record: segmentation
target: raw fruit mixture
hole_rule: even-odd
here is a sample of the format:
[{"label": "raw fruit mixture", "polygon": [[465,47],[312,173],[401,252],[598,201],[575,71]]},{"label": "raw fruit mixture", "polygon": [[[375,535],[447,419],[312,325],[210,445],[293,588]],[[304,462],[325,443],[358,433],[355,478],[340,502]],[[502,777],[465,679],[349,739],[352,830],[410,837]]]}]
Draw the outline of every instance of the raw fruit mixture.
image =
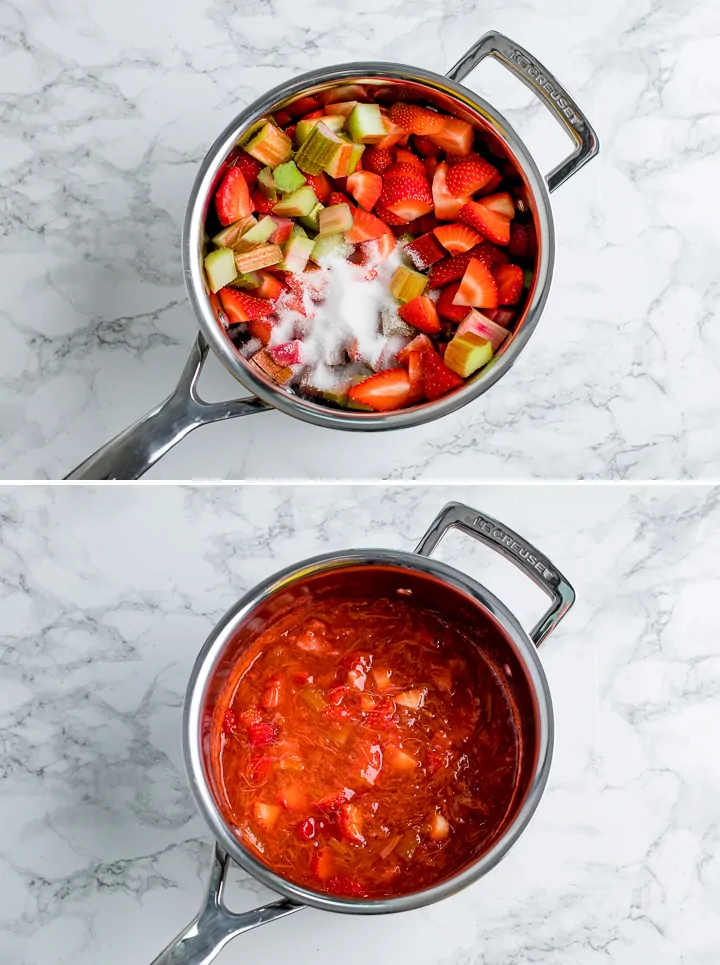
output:
[{"label": "raw fruit mixture", "polygon": [[452,875],[488,849],[509,811],[516,784],[521,738],[511,706],[496,671],[471,642],[408,597],[369,599],[351,596],[341,600],[302,602],[283,614],[251,644],[217,702],[212,719],[211,768],[221,811],[245,842],[275,872],[310,889],[356,898],[403,894],[429,887]]},{"label": "raw fruit mixture", "polygon": [[251,126],[228,159],[216,191],[215,209],[206,226],[213,242],[204,263],[215,314],[242,355],[272,380],[307,398],[335,406],[368,411],[388,411],[432,401],[456,389],[491,361],[507,338],[518,308],[532,282],[537,243],[527,193],[514,165],[499,155],[500,146],[465,121],[400,98],[399,88],[370,89],[354,84],[300,100]]}]

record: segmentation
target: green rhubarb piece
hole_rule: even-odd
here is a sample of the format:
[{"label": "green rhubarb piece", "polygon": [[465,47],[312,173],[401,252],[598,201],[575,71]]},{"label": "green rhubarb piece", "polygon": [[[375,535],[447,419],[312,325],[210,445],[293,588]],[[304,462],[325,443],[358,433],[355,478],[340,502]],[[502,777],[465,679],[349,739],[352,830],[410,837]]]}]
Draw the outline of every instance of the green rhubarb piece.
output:
[{"label": "green rhubarb piece", "polygon": [[242,147],[249,141],[261,130],[267,122],[265,118],[261,118],[250,125],[237,142],[237,146]]},{"label": "green rhubarb piece", "polygon": [[296,191],[276,203],[273,208],[273,214],[286,217],[297,217],[309,215],[317,203],[317,197],[313,189],[310,185],[305,185]]},{"label": "green rhubarb piece", "polygon": [[259,132],[243,146],[247,152],[263,164],[273,168],[289,160],[292,153],[292,143],[289,137],[279,128],[270,122],[266,122]]},{"label": "green rhubarb piece", "polygon": [[462,378],[466,378],[485,365],[492,359],[493,353],[492,346],[489,340],[483,338],[472,332],[468,331],[460,335],[456,335],[448,344],[444,356],[444,362],[446,366]]},{"label": "green rhubarb piece", "polygon": [[215,293],[235,279],[237,274],[235,262],[235,253],[231,248],[221,247],[207,254],[204,262],[207,279],[211,291]]},{"label": "green rhubarb piece", "polygon": [[357,144],[353,143],[349,159],[347,171],[348,176],[354,173],[365,149],[365,144]]},{"label": "green rhubarb piece", "polygon": [[318,201],[311,213],[305,216],[300,216],[298,220],[301,225],[310,231],[317,232],[319,229],[319,214],[324,209],[324,205]]},{"label": "green rhubarb piece", "polygon": [[290,237],[282,247],[283,251],[283,260],[278,267],[282,270],[294,273],[300,273],[305,269],[306,265],[314,246],[314,241],[306,237],[296,235]]},{"label": "green rhubarb piece", "polygon": [[319,236],[329,235],[350,230],[353,223],[353,218],[349,203],[342,203],[325,208],[319,215]]},{"label": "green rhubarb piece", "polygon": [[261,243],[267,241],[277,228],[276,224],[270,216],[265,215],[258,223],[243,234],[241,240],[244,242]]},{"label": "green rhubarb piece", "polygon": [[282,194],[287,194],[292,193],[302,187],[306,182],[306,178],[298,169],[294,161],[291,160],[280,165],[274,170],[273,175],[275,185]]},{"label": "green rhubarb piece", "polygon": [[307,233],[303,227],[299,223],[294,223],[291,229],[290,238],[297,237],[301,237],[308,238]]},{"label": "green rhubarb piece", "polygon": [[317,124],[313,126],[312,131],[295,155],[295,163],[300,170],[311,175],[320,174],[332,161],[346,142],[342,139],[323,123],[318,120]]},{"label": "green rhubarb piece", "polygon": [[234,245],[239,239],[243,232],[254,226],[257,222],[253,216],[241,219],[221,229],[212,239],[213,244],[219,247],[234,247]]},{"label": "green rhubarb piece", "polygon": [[346,129],[354,142],[361,144],[375,144],[386,138],[387,132],[380,110],[378,104],[362,104],[358,103],[347,118]]},{"label": "green rhubarb piece", "polygon": [[238,272],[249,273],[281,263],[284,254],[278,245],[267,243],[262,243],[255,246],[246,252],[234,252],[235,265]]},{"label": "green rhubarb piece", "polygon": [[424,292],[427,282],[427,277],[420,273],[404,266],[399,266],[396,270],[392,278],[390,285],[391,294],[401,302],[407,303]]},{"label": "green rhubarb piece", "polygon": [[342,233],[338,233],[333,235],[318,236],[315,241],[311,254],[312,261],[321,266],[336,258],[346,258],[352,251],[354,246],[346,242]]},{"label": "green rhubarb piece", "polygon": [[253,289],[259,287],[262,282],[260,275],[255,272],[248,272],[246,273],[240,273],[234,281],[230,283],[232,287],[244,289]]},{"label": "green rhubarb piece", "polygon": [[341,115],[329,115],[317,118],[301,120],[297,122],[295,134],[295,143],[299,148],[304,143],[317,123],[321,122],[331,130],[337,133],[343,129],[345,122],[345,117]]},{"label": "green rhubarb piece", "polygon": [[264,167],[258,174],[258,182],[261,192],[269,201],[274,202],[278,200],[278,191],[275,183],[272,169],[269,167]]}]

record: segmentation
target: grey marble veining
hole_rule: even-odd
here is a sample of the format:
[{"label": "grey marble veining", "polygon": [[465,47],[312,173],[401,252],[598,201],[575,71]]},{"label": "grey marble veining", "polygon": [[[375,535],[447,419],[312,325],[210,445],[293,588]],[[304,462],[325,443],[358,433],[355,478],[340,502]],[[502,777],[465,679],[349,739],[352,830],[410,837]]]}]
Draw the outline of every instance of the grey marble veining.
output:
[{"label": "grey marble veining", "polygon": [[[720,859],[717,803],[720,798],[720,644],[717,631],[717,596],[720,591],[720,490],[707,488],[508,488],[424,488],[223,489],[151,488],[1,490],[0,498],[0,964],[11,965],[120,965],[149,962],[197,911],[211,845],[208,829],[196,815],[186,786],[180,744],[182,701],[190,668],[206,635],[227,607],[258,580],[311,554],[367,544],[411,550],[445,499],[459,498],[499,518],[537,544],[568,575],[579,593],[576,607],[541,651],[556,706],[556,752],[546,795],[520,843],[491,874],[464,892],[422,911],[365,921],[308,911],[240,938],[228,946],[217,961],[331,965],[414,961],[421,965],[637,965],[715,965],[720,955]],[[471,541],[453,534],[441,547],[443,559],[483,580],[530,627],[546,600],[519,572]],[[269,894],[237,874],[230,906],[247,909]]]},{"label": "grey marble veining", "polygon": [[[0,473],[5,478],[58,478],[167,394],[178,376],[196,327],[182,287],[178,242],[184,209],[197,166],[215,137],[242,105],[289,76],[324,65],[358,59],[392,59],[446,71],[484,30],[498,28],[527,46],[568,86],[597,128],[603,145],[601,156],[553,196],[558,244],[556,275],[544,318],[514,369],[482,399],[439,422],[397,434],[359,436],[319,429],[274,413],[199,430],[152,470],[156,478],[649,478],[708,478],[720,475],[720,444],[715,422],[720,403],[720,344],[717,337],[718,175],[720,11],[715,0],[625,0],[525,3],[418,2],[408,7],[376,3],[299,4],[284,0],[192,0],[145,2],[138,0],[8,0],[0,10],[0,246],[2,273],[0,384]],[[561,130],[525,88],[493,65],[482,65],[469,83],[507,115],[546,171],[569,150]],[[207,396],[234,397],[240,388],[213,359],[201,384]]]}]

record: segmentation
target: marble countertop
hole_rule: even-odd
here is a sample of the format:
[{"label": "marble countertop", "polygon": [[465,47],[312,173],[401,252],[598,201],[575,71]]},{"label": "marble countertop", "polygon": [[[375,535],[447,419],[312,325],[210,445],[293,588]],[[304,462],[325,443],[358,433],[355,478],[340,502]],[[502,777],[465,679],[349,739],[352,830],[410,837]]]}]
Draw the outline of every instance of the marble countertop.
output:
[{"label": "marble countertop", "polygon": [[[246,962],[286,965],[288,958],[317,965],[412,962],[422,965],[637,965],[714,965],[720,958],[720,762],[717,752],[720,673],[716,596],[720,591],[720,493],[719,489],[535,488],[520,492],[499,487],[427,488],[204,489],[142,487],[0,490],[0,776],[0,964],[7,965],[120,965],[148,962],[196,914],[212,847],[209,830],[193,809],[183,769],[180,736],[183,697],[192,664],[208,632],[230,604],[260,579],[309,555],[365,544],[411,550],[445,498],[457,498],[498,517],[545,551],[577,587],[577,605],[541,650],[556,709],[556,749],[547,792],[520,843],[494,871],[464,892],[426,909],[397,916],[358,920],[309,910],[238,938],[220,954],[219,965]],[[471,540],[454,534],[441,546],[443,558],[484,581],[529,627],[546,605],[542,593],[514,568]],[[269,894],[238,874],[231,887],[231,908],[250,908]]]},{"label": "marble countertop", "polygon": [[[537,331],[513,370],[486,396],[443,420],[396,435],[334,434],[275,413],[198,430],[150,473],[157,478],[657,478],[707,478],[719,476],[720,343],[717,334],[717,205],[712,201],[720,127],[717,70],[720,24],[715,0],[687,4],[639,0],[482,4],[436,1],[389,9],[384,3],[298,4],[282,0],[260,4],[246,0],[124,0],[8,0],[0,12],[0,100],[3,295],[0,318],[4,349],[0,361],[0,473],[3,478],[61,478],[88,454],[169,394],[192,341],[195,325],[182,285],[178,243],[185,204],[199,163],[217,134],[242,106],[291,75],[336,62],[385,58],[446,71],[478,36],[493,27],[525,45],[568,86],[600,133],[602,155],[553,196],[557,235],[557,267],[549,302]],[[505,113],[546,171],[568,152],[568,140],[528,90],[494,64],[479,68],[470,85]],[[237,385],[214,359],[200,385],[211,399],[238,395]]]}]

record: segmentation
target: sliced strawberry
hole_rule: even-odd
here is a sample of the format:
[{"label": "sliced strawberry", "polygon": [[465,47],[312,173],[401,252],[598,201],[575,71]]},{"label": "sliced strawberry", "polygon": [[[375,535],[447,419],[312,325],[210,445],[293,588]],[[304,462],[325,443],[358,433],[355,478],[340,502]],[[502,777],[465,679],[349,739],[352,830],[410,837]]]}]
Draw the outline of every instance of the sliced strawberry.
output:
[{"label": "sliced strawberry", "polygon": [[445,220],[454,220],[465,203],[467,199],[453,197],[447,186],[446,179],[449,166],[444,161],[437,166],[432,184],[432,193],[436,217]]},{"label": "sliced strawberry", "polygon": [[261,270],[256,273],[261,277],[261,282],[258,288],[254,289],[254,293],[257,297],[266,299],[272,302],[276,301],[286,289],[280,280],[269,272],[265,270]]},{"label": "sliced strawberry", "polygon": [[413,145],[418,154],[424,157],[433,157],[437,158],[441,152],[441,148],[430,139],[429,137],[421,135],[417,135],[413,137]]},{"label": "sliced strawberry", "polygon": [[292,117],[286,110],[282,109],[280,111],[276,112],[273,116],[276,122],[279,127],[284,128],[289,124],[292,119]]},{"label": "sliced strawberry", "polygon": [[326,205],[331,206],[339,204],[351,203],[349,197],[341,191],[332,191],[329,196]]},{"label": "sliced strawberry", "polygon": [[261,191],[256,187],[252,194],[251,203],[252,210],[257,214],[271,214],[274,206],[274,202],[269,201]]},{"label": "sliced strawberry", "polygon": [[453,254],[465,252],[482,241],[482,236],[477,232],[465,225],[457,224],[451,224],[449,225],[444,225],[435,229],[434,234],[446,250]]},{"label": "sliced strawberry", "polygon": [[426,181],[418,177],[403,177],[397,176],[384,181],[383,191],[379,199],[383,206],[393,213],[409,221],[422,216],[432,210],[433,206],[432,194]]},{"label": "sliced strawberry", "polygon": [[310,866],[312,874],[323,883],[327,883],[333,877],[333,858],[330,851],[316,851],[313,855]]},{"label": "sliced strawberry", "polygon": [[390,179],[398,177],[415,178],[426,184],[427,182],[424,167],[421,163],[420,167],[406,162],[397,161],[386,169],[383,175],[383,181],[386,182]]},{"label": "sliced strawberry", "polygon": [[502,176],[497,172],[486,185],[477,193],[481,196],[491,194],[496,191],[498,187],[502,184]]},{"label": "sliced strawberry", "polygon": [[294,223],[293,219],[274,216],[273,220],[277,226],[272,235],[268,238],[268,242],[273,244],[282,245],[290,236]]},{"label": "sliced strawberry", "polygon": [[407,373],[402,369],[389,369],[379,373],[352,387],[349,391],[350,398],[377,411],[389,411],[400,408],[407,402],[411,387]]},{"label": "sliced strawberry", "polygon": [[265,709],[273,709],[279,705],[282,687],[282,680],[279,678],[274,678],[267,682],[266,688],[261,699],[261,706]]},{"label": "sliced strawberry", "polygon": [[524,278],[522,269],[517,266],[509,264],[496,266],[494,270],[494,275],[498,291],[498,301],[500,305],[517,305],[522,295]]},{"label": "sliced strawberry", "polygon": [[252,208],[248,186],[242,171],[239,166],[233,166],[227,171],[216,192],[215,201],[218,217],[222,225],[228,225],[242,218],[248,217],[252,212]]},{"label": "sliced strawberry", "polygon": [[432,352],[423,354],[423,378],[425,395],[429,400],[433,400],[462,385],[465,381],[446,366],[438,355]]},{"label": "sliced strawberry", "polygon": [[405,130],[417,135],[428,135],[437,133],[443,129],[446,119],[444,115],[416,105],[399,102],[390,107],[390,119]]},{"label": "sliced strawberry", "polygon": [[244,151],[242,151],[235,161],[235,165],[240,169],[245,179],[248,188],[253,188],[257,181],[257,175],[263,166],[260,162]]},{"label": "sliced strawberry", "polygon": [[443,287],[450,283],[461,279],[474,255],[475,248],[470,251],[447,258],[431,267],[429,275],[429,287],[434,288]]},{"label": "sliced strawberry", "polygon": [[303,363],[302,341],[297,339],[288,342],[270,346],[268,350],[272,358],[279,364],[283,366],[287,366]]},{"label": "sliced strawberry", "polygon": [[363,153],[364,169],[373,173],[382,175],[387,168],[394,163],[395,159],[393,150],[389,149],[379,149],[376,147],[371,147]]},{"label": "sliced strawberry", "polygon": [[[427,351],[434,351],[434,345],[427,335],[423,334],[419,334],[396,355],[397,359],[403,364],[409,363],[410,355],[414,353],[421,354]],[[373,672],[376,688],[382,690],[386,689],[390,682],[389,672],[387,672],[385,685],[380,678],[383,672],[376,669]]]},{"label": "sliced strawberry", "polygon": [[367,171],[360,171],[354,173],[347,178],[347,187],[359,206],[370,212],[378,200],[383,190],[383,179],[380,175]]},{"label": "sliced strawberry", "polygon": [[440,260],[445,256],[442,248],[438,243],[433,232],[430,232],[404,245],[404,250],[409,256],[416,268],[422,271]]},{"label": "sliced strawberry", "polygon": [[399,216],[390,211],[386,208],[378,201],[375,206],[375,214],[387,225],[395,227],[405,226],[409,223],[406,219]]},{"label": "sliced strawberry", "polygon": [[488,240],[499,245],[508,245],[510,238],[510,219],[488,207],[484,199],[480,201],[469,201],[458,211],[460,220],[479,231]]},{"label": "sliced strawberry", "polygon": [[318,808],[325,811],[333,811],[351,800],[355,795],[354,790],[347,788],[343,788],[332,792],[322,797],[317,803]]},{"label": "sliced strawberry", "polygon": [[422,160],[415,155],[412,151],[401,148],[396,149],[396,163],[400,164],[402,163],[407,164],[417,169],[424,177],[424,166]]},{"label": "sliced strawberry", "polygon": [[418,351],[412,351],[408,357],[408,376],[410,380],[411,388],[411,393],[407,403],[413,405],[422,401],[425,397],[423,374],[423,368],[422,353]]},{"label": "sliced strawberry", "polygon": [[276,805],[271,805],[264,803],[256,802],[253,807],[253,811],[255,820],[259,826],[265,830],[271,830],[276,822],[280,812],[280,807]]},{"label": "sliced strawberry", "polygon": [[316,835],[316,823],[314,818],[310,817],[300,822],[297,827],[296,832],[298,836],[301,840],[313,840]]},{"label": "sliced strawberry", "polygon": [[318,110],[321,106],[320,100],[313,96],[303,96],[292,103],[286,106],[285,111],[293,118],[298,118],[303,116],[310,112]]},{"label": "sliced strawberry", "polygon": [[275,322],[275,320],[268,318],[262,318],[260,319],[250,319],[247,323],[249,333],[251,337],[260,341],[265,347],[269,344]]},{"label": "sliced strawberry", "polygon": [[290,124],[285,130],[286,135],[290,138],[290,140],[294,142],[297,125],[295,124]]},{"label": "sliced strawberry", "polygon": [[342,836],[348,840],[360,844],[365,844],[365,839],[362,833],[362,816],[358,807],[352,803],[348,803],[340,806],[337,813],[337,822],[338,828]]},{"label": "sliced strawberry", "polygon": [[435,304],[428,296],[418,296],[398,308],[398,316],[418,330],[427,334],[435,334],[441,330],[441,326]]},{"label": "sliced strawberry", "polygon": [[296,784],[289,784],[280,788],[278,794],[278,803],[287,810],[296,811],[303,811],[307,809],[308,805],[308,800],[304,792]]},{"label": "sliced strawberry", "polygon": [[302,115],[301,120],[312,120],[320,118],[324,116],[324,110],[319,108],[318,109],[314,109]]},{"label": "sliced strawberry", "polygon": [[367,897],[367,892],[360,883],[345,875],[338,875],[330,878],[327,884],[328,891],[335,895],[353,898],[363,898]]},{"label": "sliced strawberry", "polygon": [[370,255],[372,261],[381,261],[387,259],[392,253],[396,246],[396,240],[390,227],[386,224],[384,234],[361,245],[364,254]]},{"label": "sliced strawberry", "polygon": [[353,244],[368,241],[382,237],[386,232],[386,225],[376,216],[360,208],[353,208],[353,227],[344,233],[345,240]]},{"label": "sliced strawberry", "polygon": [[496,308],[498,304],[498,294],[497,285],[490,271],[484,263],[476,259],[471,259],[470,263],[464,274],[458,291],[454,299],[454,304],[483,308]]},{"label": "sliced strawberry", "polygon": [[432,231],[443,223],[433,214],[429,214],[417,219],[410,224],[408,230],[416,236],[418,236]]},{"label": "sliced strawberry", "polygon": [[513,200],[508,191],[484,196],[481,203],[491,210],[509,219],[513,219],[515,212],[515,208]]},{"label": "sliced strawberry", "polygon": [[497,173],[496,168],[484,159],[478,156],[474,156],[451,166],[448,171],[446,182],[449,190],[455,197],[468,196],[484,187]]},{"label": "sliced strawberry", "polygon": [[427,157],[422,160],[427,178],[431,183],[434,178],[438,164],[437,158],[431,157]]},{"label": "sliced strawberry", "polygon": [[536,238],[534,226],[531,222],[524,222],[512,221],[510,229],[510,241],[508,247],[509,253],[514,257],[524,258],[534,256],[536,252]]},{"label": "sliced strawberry", "polygon": [[508,328],[515,318],[516,312],[506,308],[499,308],[492,310],[487,310],[483,313],[491,320],[501,327]]},{"label": "sliced strawberry", "polygon": [[391,119],[388,112],[381,108],[381,113],[387,132],[386,136],[375,146],[380,150],[388,149],[398,143],[406,143],[409,135],[406,129],[394,123]]},{"label": "sliced strawberry", "polygon": [[240,289],[226,287],[219,290],[219,294],[224,310],[232,322],[244,322],[251,318],[255,319],[267,317],[272,311],[273,305],[268,300],[250,295]]},{"label": "sliced strawberry", "polygon": [[455,282],[442,290],[437,302],[436,306],[439,316],[445,320],[457,324],[461,323],[468,313],[467,306],[454,305],[454,299],[460,286],[460,282]]},{"label": "sliced strawberry", "polygon": [[303,172],[307,182],[313,189],[316,196],[321,203],[327,204],[332,190],[332,186],[329,178],[325,172],[321,172],[317,175],[313,175]]},{"label": "sliced strawberry", "polygon": [[431,140],[445,151],[465,156],[469,154],[472,148],[473,138],[473,128],[469,123],[453,117],[445,117],[442,129],[437,133],[430,135]]},{"label": "sliced strawberry", "polygon": [[271,723],[258,723],[251,725],[248,729],[248,736],[250,744],[254,746],[266,746],[276,742],[278,735],[278,725]]},{"label": "sliced strawberry", "polygon": [[484,262],[491,270],[498,264],[508,263],[509,259],[505,250],[495,245],[488,241],[484,241],[476,247],[473,252],[473,256]]}]

